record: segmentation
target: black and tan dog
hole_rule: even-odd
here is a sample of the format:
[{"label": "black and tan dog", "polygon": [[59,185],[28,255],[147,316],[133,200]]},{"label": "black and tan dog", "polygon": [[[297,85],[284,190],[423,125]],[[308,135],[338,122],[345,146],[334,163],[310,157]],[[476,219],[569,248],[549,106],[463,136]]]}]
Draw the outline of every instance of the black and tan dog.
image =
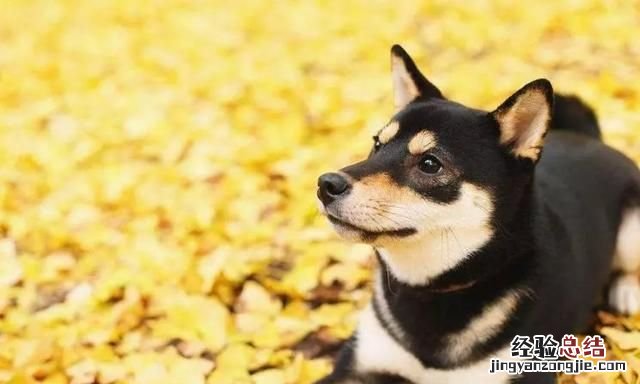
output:
[{"label": "black and tan dog", "polygon": [[619,311],[628,313],[640,310],[640,285],[635,273],[640,266],[640,173],[636,165],[625,156],[602,143],[594,114],[576,98],[555,96],[548,80],[535,80],[517,91],[493,112],[472,109],[444,98],[441,92],[421,74],[413,61],[400,46],[392,47],[392,75],[397,113],[374,138],[374,147],[366,160],[320,177],[318,195],[324,213],[343,238],[373,244],[380,261],[371,305],[362,314],[357,331],[339,356],[334,372],[320,383],[404,383],[427,384],[458,383],[553,383],[553,374],[535,374],[518,377],[488,373],[491,357],[509,358],[509,344],[515,335],[553,335],[558,340],[585,327],[613,269],[617,272],[609,292],[609,304]]}]

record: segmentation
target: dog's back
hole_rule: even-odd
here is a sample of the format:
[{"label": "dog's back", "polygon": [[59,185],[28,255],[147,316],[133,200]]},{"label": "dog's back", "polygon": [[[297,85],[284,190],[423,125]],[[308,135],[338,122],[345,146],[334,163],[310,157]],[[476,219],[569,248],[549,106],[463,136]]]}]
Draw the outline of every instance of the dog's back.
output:
[{"label": "dog's back", "polygon": [[601,130],[595,112],[579,98],[573,95],[565,95],[556,93],[554,97],[554,102],[552,126],[552,130],[559,130],[580,133],[598,139],[602,138]]},{"label": "dog's back", "polygon": [[[640,262],[640,233],[636,234],[637,246],[634,251],[620,251],[621,243],[632,241],[628,236],[618,236],[620,229],[630,225],[628,221],[640,220],[640,173],[637,167],[628,157],[602,143],[600,131],[593,111],[575,97],[556,96],[555,114],[551,131],[547,136],[543,155],[537,167],[535,180],[538,205],[537,243],[540,248],[541,266],[550,273],[543,273],[539,289],[548,293],[540,295],[543,303],[537,307],[542,328],[546,330],[555,329],[560,333],[573,333],[585,326],[591,314],[590,305],[602,294],[611,270],[613,257],[630,259],[632,265],[627,272],[634,272]],[[638,308],[626,308],[612,300],[611,305],[623,312],[631,312]],[[568,292],[561,297],[552,293],[559,291]],[[565,308],[574,308],[575,312],[567,312]],[[564,313],[564,317],[554,315]]]}]

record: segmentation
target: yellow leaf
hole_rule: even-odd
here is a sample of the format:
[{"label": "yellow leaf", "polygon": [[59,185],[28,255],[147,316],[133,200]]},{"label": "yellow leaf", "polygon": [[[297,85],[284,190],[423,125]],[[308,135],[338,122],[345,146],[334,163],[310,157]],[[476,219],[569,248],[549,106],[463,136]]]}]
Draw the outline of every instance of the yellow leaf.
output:
[{"label": "yellow leaf", "polygon": [[614,328],[603,327],[600,332],[609,340],[617,344],[620,348],[624,350],[635,349],[640,348],[640,332],[626,332],[618,330]]}]

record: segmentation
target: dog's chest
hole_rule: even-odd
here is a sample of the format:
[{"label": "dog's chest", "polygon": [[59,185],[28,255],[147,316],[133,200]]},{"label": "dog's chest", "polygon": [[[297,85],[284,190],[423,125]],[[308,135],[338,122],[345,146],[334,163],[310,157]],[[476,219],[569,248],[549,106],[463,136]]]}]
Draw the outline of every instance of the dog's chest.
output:
[{"label": "dog's chest", "polygon": [[506,358],[509,352],[507,347],[499,351],[492,356],[474,363],[463,368],[448,370],[443,370],[424,367],[418,359],[408,352],[391,337],[380,323],[371,307],[368,307],[362,314],[359,324],[355,349],[355,364],[358,372],[383,372],[395,374],[405,377],[416,384],[438,384],[471,383],[481,384],[485,383],[500,384],[505,384],[509,382],[509,376],[505,374],[489,374],[490,362],[490,357],[499,357]]}]

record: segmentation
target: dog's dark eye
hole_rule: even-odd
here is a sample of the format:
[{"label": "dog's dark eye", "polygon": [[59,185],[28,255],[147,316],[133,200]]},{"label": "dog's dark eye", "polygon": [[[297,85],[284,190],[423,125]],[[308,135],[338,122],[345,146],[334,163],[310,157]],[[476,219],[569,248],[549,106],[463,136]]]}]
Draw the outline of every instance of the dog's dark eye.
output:
[{"label": "dog's dark eye", "polygon": [[435,157],[431,155],[428,155],[423,158],[419,164],[419,167],[422,172],[429,174],[434,174],[438,173],[442,169],[442,165],[440,161]]},{"label": "dog's dark eye", "polygon": [[373,152],[377,152],[382,146],[382,144],[379,139],[378,136],[374,136],[373,139],[374,141]]}]

